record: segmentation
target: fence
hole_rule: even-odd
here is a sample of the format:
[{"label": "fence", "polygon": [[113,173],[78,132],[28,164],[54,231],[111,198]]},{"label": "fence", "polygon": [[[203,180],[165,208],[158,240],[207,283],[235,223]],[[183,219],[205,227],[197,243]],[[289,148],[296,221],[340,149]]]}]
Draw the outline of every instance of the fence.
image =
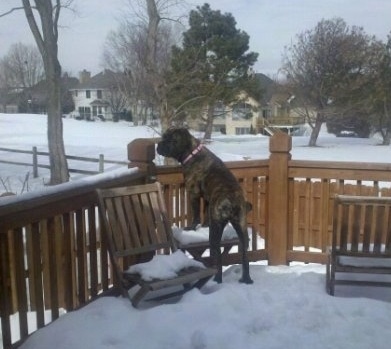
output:
[{"label": "fence", "polygon": [[[39,176],[38,172],[38,168],[43,168],[50,169],[50,165],[48,165],[48,161],[43,161],[46,163],[38,163],[39,156],[49,157],[49,152],[38,151],[37,147],[33,146],[31,151],[6,148],[0,148],[0,151],[5,152],[17,153],[22,154],[28,154],[32,156],[32,162],[27,162],[11,160],[1,160],[0,158],[0,163],[10,164],[17,165],[32,166],[33,170],[33,177],[36,178]],[[92,175],[104,172],[104,164],[115,164],[127,166],[128,162],[123,161],[105,160],[103,154],[99,154],[99,158],[80,157],[78,156],[66,155],[66,160],[72,160],[84,162],[94,163],[98,164],[98,171],[69,168],[69,173],[76,173],[88,175]]]},{"label": "fence", "polygon": [[[76,309],[112,289],[113,280],[105,246],[100,233],[100,218],[96,208],[95,188],[136,184],[155,179],[159,180],[164,186],[164,194],[172,222],[182,226],[187,224],[191,216],[181,168],[177,166],[155,166],[153,162],[155,153],[153,141],[141,140],[130,143],[128,147],[129,159],[139,170],[112,178],[104,174],[97,176],[98,180],[79,181],[65,184],[36,195],[29,193],[16,197],[0,199],[0,309],[3,347],[12,348],[31,333],[59,317],[61,312]],[[239,180],[244,189],[248,201],[252,203],[253,209],[247,217],[252,236],[249,252],[249,260],[267,260],[269,264],[288,264],[293,261],[325,263],[326,259],[326,249],[331,241],[332,207],[334,194],[371,195],[391,196],[391,164],[372,164],[291,160],[291,138],[283,133],[276,133],[270,140],[270,157],[266,160],[230,162],[226,164]],[[26,317],[31,314],[35,315],[37,326],[32,328]],[[239,254],[232,253],[229,257],[229,263],[239,263]],[[18,329],[11,329],[12,320],[19,324]]]}]

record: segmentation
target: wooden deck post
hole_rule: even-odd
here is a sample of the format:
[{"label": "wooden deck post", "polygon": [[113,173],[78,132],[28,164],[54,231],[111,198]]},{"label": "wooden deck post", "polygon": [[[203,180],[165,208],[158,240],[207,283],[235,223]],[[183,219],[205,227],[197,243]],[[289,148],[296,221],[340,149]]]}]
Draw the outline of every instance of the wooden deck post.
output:
[{"label": "wooden deck post", "polygon": [[147,175],[146,182],[154,182],[156,179],[156,167],[154,162],[155,156],[155,143],[153,139],[144,138],[140,138],[134,140],[128,144],[127,151],[128,149],[128,157],[129,163],[128,167],[131,168],[138,167],[141,171],[145,171]]},{"label": "wooden deck post", "polygon": [[271,153],[269,160],[269,182],[268,205],[268,253],[269,257],[268,261],[269,265],[276,265],[287,264],[287,256],[286,256],[288,237],[288,192],[288,162],[291,158],[290,151],[292,147],[292,140],[290,136],[283,132],[277,132],[270,138],[269,149]]}]

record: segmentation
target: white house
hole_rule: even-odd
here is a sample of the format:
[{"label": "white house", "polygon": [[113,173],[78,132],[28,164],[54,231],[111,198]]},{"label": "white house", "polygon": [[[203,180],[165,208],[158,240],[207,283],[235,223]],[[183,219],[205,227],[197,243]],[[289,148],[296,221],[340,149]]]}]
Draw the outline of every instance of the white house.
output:
[{"label": "white house", "polygon": [[79,84],[70,90],[72,95],[75,106],[75,110],[72,114],[73,117],[88,120],[94,120],[97,118],[104,120],[113,120],[116,114],[124,111],[127,107],[125,98],[119,90],[119,74],[113,72],[109,70],[105,70],[97,75],[91,77],[91,73],[83,69],[79,76]]}]

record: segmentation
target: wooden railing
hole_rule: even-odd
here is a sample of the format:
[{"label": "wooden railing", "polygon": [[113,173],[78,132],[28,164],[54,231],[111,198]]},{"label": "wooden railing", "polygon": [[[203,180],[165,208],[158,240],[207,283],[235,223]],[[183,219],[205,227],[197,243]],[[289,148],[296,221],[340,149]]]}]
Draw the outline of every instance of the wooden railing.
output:
[{"label": "wooden railing", "polygon": [[[100,232],[99,215],[96,209],[95,189],[99,187],[110,187],[135,184],[158,179],[163,185],[167,206],[172,222],[180,226],[187,225],[191,216],[181,168],[177,166],[155,166],[153,162],[155,155],[153,141],[142,140],[128,144],[128,156],[132,167],[138,167],[137,171],[110,178],[105,174],[52,188],[40,193],[27,193],[19,196],[0,199],[0,310],[3,348],[12,348],[32,332],[57,318],[62,312],[76,309],[111,289],[113,282],[108,256]],[[271,265],[286,264],[295,261],[325,263],[325,251],[331,240],[332,208],[334,194],[369,195],[391,196],[391,164],[350,163],[291,160],[291,138],[281,131],[270,138],[270,158],[263,160],[232,162],[225,163],[239,180],[246,194],[246,199],[252,203],[253,209],[247,217],[252,237],[249,252],[250,260],[267,260]],[[229,263],[240,263],[237,253],[229,255]],[[33,315],[36,319],[37,326],[32,328],[26,317]],[[11,332],[11,320],[19,324],[18,330]]]},{"label": "wooden railing", "polygon": [[365,163],[305,161],[291,160],[288,164],[288,224],[285,232],[277,235],[276,239],[281,239],[286,242],[287,246],[285,259],[276,262],[285,262],[296,261],[326,263],[326,250],[331,244],[333,199],[336,194],[366,196],[391,196],[391,164]]},{"label": "wooden railing", "polygon": [[[247,217],[248,225],[250,229],[250,234],[249,259],[252,261],[267,260],[267,252],[265,248],[266,234],[267,230],[266,223],[266,193],[268,173],[268,160],[259,160],[257,161],[246,161],[230,162],[226,163],[227,167],[231,170],[240,183],[246,195],[246,200],[250,202],[253,207]],[[181,167],[177,166],[171,166],[169,167],[160,167],[156,169],[156,178],[163,186],[167,207],[172,208],[169,212],[169,217],[172,223],[180,227],[184,227],[190,225],[191,219],[191,213],[190,206],[186,192]],[[240,263],[240,255],[236,253],[231,253],[225,260],[225,264],[231,264]]]},{"label": "wooden railing", "polygon": [[[0,202],[0,309],[3,348],[10,348],[12,344],[24,339],[32,332],[59,317],[61,312],[74,310],[95,298],[101,293],[109,290],[113,282],[106,247],[101,238],[95,191],[96,187],[108,187],[143,183],[146,175],[135,170],[127,170],[125,174],[115,176],[97,175],[95,180],[81,180],[57,186],[40,193],[29,193],[18,196],[2,198]],[[11,333],[13,314],[18,314],[19,330]],[[31,316],[35,316],[35,321],[31,322]],[[36,328],[32,327],[31,323],[36,323]]]}]

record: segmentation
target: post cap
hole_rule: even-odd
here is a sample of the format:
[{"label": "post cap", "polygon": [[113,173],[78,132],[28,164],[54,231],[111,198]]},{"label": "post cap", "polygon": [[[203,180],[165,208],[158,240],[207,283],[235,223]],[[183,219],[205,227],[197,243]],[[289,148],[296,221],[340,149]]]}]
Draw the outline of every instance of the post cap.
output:
[{"label": "post cap", "polygon": [[269,148],[270,152],[289,152],[292,148],[292,138],[287,133],[280,131],[282,132],[276,132],[271,138],[269,144]]},{"label": "post cap", "polygon": [[155,158],[155,143],[152,139],[146,138],[138,138],[129,143],[127,147],[128,153],[128,160],[132,162],[143,162],[147,163],[152,162]]}]

